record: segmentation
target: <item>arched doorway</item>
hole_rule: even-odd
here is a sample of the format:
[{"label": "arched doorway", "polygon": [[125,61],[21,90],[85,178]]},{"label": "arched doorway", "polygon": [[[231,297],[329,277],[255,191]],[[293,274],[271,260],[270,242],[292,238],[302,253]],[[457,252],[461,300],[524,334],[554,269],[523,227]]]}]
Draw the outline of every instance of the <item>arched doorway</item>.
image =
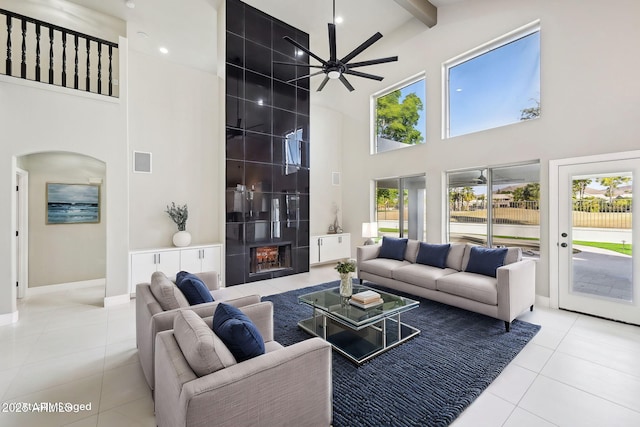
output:
[{"label": "arched doorway", "polygon": [[28,174],[28,188],[22,190],[22,196],[27,202],[26,229],[21,231],[29,237],[21,240],[28,247],[16,250],[17,266],[28,266],[28,283],[24,292],[25,296],[65,289],[72,289],[88,286],[104,285],[106,273],[106,203],[105,193],[106,165],[103,161],[82,154],[66,152],[40,152],[16,157],[16,167]]}]

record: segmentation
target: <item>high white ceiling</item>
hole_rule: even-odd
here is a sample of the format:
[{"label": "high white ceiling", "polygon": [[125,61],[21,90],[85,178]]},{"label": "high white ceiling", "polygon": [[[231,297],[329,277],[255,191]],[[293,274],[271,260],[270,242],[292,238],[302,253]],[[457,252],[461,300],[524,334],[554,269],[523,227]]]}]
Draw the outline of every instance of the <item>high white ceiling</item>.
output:
[{"label": "high white ceiling", "polygon": [[[134,0],[136,7],[132,9],[127,8],[124,0],[67,0],[128,22],[130,48],[160,57],[158,46],[166,46],[170,52],[166,59],[203,70],[216,72],[216,9],[225,0]],[[384,35],[392,32],[414,17],[393,0],[336,0],[336,15],[344,17],[344,22],[337,27],[338,52],[346,54],[377,31]],[[310,34],[311,48],[323,57],[327,51],[327,23],[332,20],[332,0],[245,0],[246,3],[261,10]],[[430,0],[435,6],[440,7],[465,0]],[[145,32],[149,38],[139,36],[138,32]],[[62,0],[49,0],[56,3]]]}]

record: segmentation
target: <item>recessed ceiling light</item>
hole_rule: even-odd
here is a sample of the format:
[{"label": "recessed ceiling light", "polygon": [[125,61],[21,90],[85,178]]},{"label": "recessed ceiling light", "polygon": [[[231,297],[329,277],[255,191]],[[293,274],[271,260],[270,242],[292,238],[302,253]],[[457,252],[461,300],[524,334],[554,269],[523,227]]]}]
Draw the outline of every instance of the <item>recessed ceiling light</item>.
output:
[{"label": "recessed ceiling light", "polygon": [[134,1],[132,0],[126,0],[125,4],[126,4],[127,7],[131,9],[135,8],[135,6],[136,6]]},{"label": "recessed ceiling light", "polygon": [[169,50],[165,47],[160,47],[159,50],[162,54],[168,54]]},{"label": "recessed ceiling light", "polygon": [[343,18],[341,16],[337,16],[336,18],[335,16],[335,22],[336,24],[340,24],[343,23]]},{"label": "recessed ceiling light", "polygon": [[137,34],[140,38],[149,38],[149,36],[146,32],[142,31],[138,31]]}]

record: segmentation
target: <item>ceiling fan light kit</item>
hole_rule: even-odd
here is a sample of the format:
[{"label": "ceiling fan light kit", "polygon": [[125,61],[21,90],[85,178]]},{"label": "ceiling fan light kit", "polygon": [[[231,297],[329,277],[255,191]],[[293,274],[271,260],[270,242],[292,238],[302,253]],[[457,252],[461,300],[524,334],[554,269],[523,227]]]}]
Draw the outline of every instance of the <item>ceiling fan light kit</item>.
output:
[{"label": "ceiling fan light kit", "polygon": [[333,23],[328,23],[328,32],[330,55],[328,60],[323,59],[296,41],[287,36],[282,38],[300,50],[320,62],[321,65],[312,65],[288,62],[274,61],[274,64],[287,65],[301,67],[321,68],[320,71],[289,80],[288,83],[292,83],[303,79],[322,74],[326,75],[316,91],[321,91],[330,80],[340,80],[349,91],[353,91],[354,87],[350,84],[345,75],[353,76],[375,80],[382,81],[383,77],[354,70],[355,68],[397,61],[397,56],[376,59],[352,63],[349,62],[384,36],[381,33],[377,32],[367,40],[341,59],[338,58],[337,54],[335,4],[335,0],[333,0]]}]

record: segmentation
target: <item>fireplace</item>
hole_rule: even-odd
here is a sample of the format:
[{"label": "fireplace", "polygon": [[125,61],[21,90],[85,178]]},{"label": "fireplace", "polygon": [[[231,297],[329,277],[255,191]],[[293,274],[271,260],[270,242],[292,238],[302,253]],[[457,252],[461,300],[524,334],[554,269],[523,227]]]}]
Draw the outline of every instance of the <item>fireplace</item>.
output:
[{"label": "fireplace", "polygon": [[250,247],[250,275],[253,275],[282,270],[290,269],[292,268],[291,257],[291,244],[269,243],[260,246]]}]

